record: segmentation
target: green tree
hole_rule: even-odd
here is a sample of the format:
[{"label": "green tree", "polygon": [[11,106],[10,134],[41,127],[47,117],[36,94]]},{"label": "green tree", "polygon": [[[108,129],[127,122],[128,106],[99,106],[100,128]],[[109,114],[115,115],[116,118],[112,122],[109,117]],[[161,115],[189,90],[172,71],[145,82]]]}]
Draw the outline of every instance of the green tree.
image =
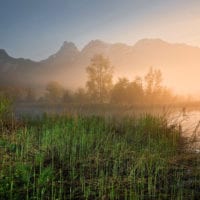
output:
[{"label": "green tree", "polygon": [[143,102],[144,91],[143,90],[142,80],[140,77],[136,77],[134,81],[130,82],[129,81],[127,78],[119,78],[118,82],[114,85],[111,95],[111,101],[112,103],[123,104],[139,104]]},{"label": "green tree", "polygon": [[128,93],[127,98],[128,96],[127,101],[130,104],[141,104],[143,101],[144,93],[143,89],[142,80],[140,77],[136,77],[134,81],[130,82],[127,88],[127,95]]},{"label": "green tree", "polygon": [[45,96],[48,101],[56,103],[60,102],[63,96],[65,91],[63,87],[58,82],[54,81],[50,82],[49,82],[46,87],[46,94]]},{"label": "green tree", "polygon": [[88,80],[86,84],[88,94],[90,98],[93,102],[99,103],[103,103],[108,101],[110,93],[112,86],[113,68],[110,63],[109,59],[106,58],[101,55],[95,55],[91,60],[91,61],[90,65],[86,68],[86,71],[88,75]]},{"label": "green tree", "polygon": [[123,77],[124,78],[119,78],[117,83],[114,86],[111,93],[111,103],[124,104],[128,103],[127,102],[127,98],[128,94],[127,92],[127,88],[129,84],[129,80],[127,78]]}]

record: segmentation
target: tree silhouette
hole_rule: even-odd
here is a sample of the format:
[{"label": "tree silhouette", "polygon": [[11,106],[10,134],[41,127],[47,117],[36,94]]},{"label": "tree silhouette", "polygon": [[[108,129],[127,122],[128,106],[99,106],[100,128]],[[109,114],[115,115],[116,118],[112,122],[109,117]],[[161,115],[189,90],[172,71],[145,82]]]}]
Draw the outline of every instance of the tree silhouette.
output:
[{"label": "tree silhouette", "polygon": [[161,86],[162,80],[162,74],[160,70],[154,69],[151,67],[145,77],[146,87],[146,100],[151,103],[155,102],[159,102],[158,101],[161,95],[162,91],[162,84]]},{"label": "tree silhouette", "polygon": [[57,103],[60,102],[62,97],[63,97],[64,93],[64,89],[58,82],[54,81],[50,82],[49,82],[46,87],[46,99],[51,102]]},{"label": "tree silhouette", "polygon": [[127,88],[127,92],[128,96],[127,103],[132,104],[141,104],[143,101],[144,93],[143,89],[142,80],[140,77],[136,77],[134,81],[130,82]]},{"label": "tree silhouette", "polygon": [[99,103],[103,103],[108,101],[109,97],[110,91],[112,87],[113,68],[110,64],[110,63],[109,59],[106,58],[101,55],[95,55],[91,60],[91,62],[89,66],[86,69],[88,76],[88,80],[86,84],[88,94],[90,98],[93,102]]},{"label": "tree silhouette", "polygon": [[127,78],[119,78],[118,82],[114,85],[111,95],[111,101],[112,103],[123,104],[137,104],[142,103],[144,94],[143,89],[142,83],[142,79],[140,77],[136,77],[134,81],[130,82]]},{"label": "tree silhouette", "polygon": [[111,101],[112,103],[123,104],[127,103],[128,94],[127,92],[127,88],[129,84],[129,80],[128,79],[123,77],[124,78],[119,78],[117,83],[114,86],[111,93]]},{"label": "tree silhouette", "polygon": [[82,104],[83,103],[87,103],[88,101],[87,94],[84,88],[78,88],[75,93],[74,96],[75,102],[78,103]]}]

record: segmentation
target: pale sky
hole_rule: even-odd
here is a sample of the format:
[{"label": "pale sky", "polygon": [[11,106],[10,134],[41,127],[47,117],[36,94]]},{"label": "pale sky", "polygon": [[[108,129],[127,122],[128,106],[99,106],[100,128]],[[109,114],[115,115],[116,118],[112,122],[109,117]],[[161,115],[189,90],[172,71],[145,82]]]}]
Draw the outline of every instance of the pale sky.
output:
[{"label": "pale sky", "polygon": [[4,49],[12,56],[30,58],[36,60],[44,59],[58,50],[64,41],[71,41],[75,43],[79,49],[80,49],[91,40],[98,39],[111,43],[120,42],[132,45],[138,40],[144,38],[159,38],[174,43],[185,43],[200,47],[200,0],[107,0],[0,0],[0,48]]}]

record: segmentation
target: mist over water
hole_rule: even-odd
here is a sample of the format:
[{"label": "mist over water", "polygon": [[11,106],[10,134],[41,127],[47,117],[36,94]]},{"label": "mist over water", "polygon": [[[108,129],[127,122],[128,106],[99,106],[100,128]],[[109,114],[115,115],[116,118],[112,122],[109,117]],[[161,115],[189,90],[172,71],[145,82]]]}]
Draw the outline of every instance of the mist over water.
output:
[{"label": "mist over water", "polygon": [[98,105],[90,106],[92,105],[72,105],[74,104],[66,105],[43,105],[22,103],[15,106],[13,111],[15,116],[20,119],[21,117],[26,116],[33,118],[40,117],[45,114],[52,115],[64,115],[68,114],[77,115],[84,115],[88,116],[97,115],[104,116],[121,118],[125,116],[137,116],[139,117],[145,113],[148,113],[157,116],[163,116],[167,119],[168,123],[172,125],[172,126],[176,125],[181,127],[181,134],[190,140],[196,139],[192,144],[192,148],[196,151],[200,151],[200,112],[199,108],[193,109],[189,109],[181,107],[165,109],[163,111],[163,107],[141,107],[137,108],[137,107],[126,106]]}]

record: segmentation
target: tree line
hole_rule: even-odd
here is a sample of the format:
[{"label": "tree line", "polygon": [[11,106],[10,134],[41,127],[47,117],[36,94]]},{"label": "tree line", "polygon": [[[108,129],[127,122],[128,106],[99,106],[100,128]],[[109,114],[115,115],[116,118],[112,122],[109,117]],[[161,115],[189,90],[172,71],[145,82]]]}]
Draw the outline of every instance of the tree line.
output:
[{"label": "tree line", "polygon": [[90,103],[95,103],[100,104],[104,103],[121,104],[155,104],[168,103],[174,101],[176,98],[169,89],[162,85],[162,72],[158,69],[153,69],[152,66],[144,77],[144,78],[137,76],[132,80],[129,80],[125,77],[120,77],[116,83],[113,82],[114,67],[111,65],[110,60],[102,55],[95,55],[91,60],[89,65],[86,69],[87,76],[87,80],[86,84],[84,88],[80,88],[73,92],[69,90],[64,89],[58,82],[51,82],[47,85],[44,100],[55,102],[63,102]]},{"label": "tree line", "polygon": [[89,65],[86,69],[87,77],[87,81],[85,86],[74,91],[67,89],[59,83],[55,81],[49,82],[46,87],[44,94],[40,98],[36,98],[36,93],[34,89],[28,88],[5,88],[0,88],[0,95],[3,91],[8,96],[16,100],[27,101],[36,101],[52,103],[90,103],[101,104],[105,103],[120,104],[157,104],[173,102],[176,98],[169,89],[162,85],[162,74],[159,69],[155,69],[151,67],[145,76],[143,77],[136,76],[133,80],[129,80],[125,77],[119,77],[116,83],[113,82],[114,67],[111,64],[110,60],[102,55],[94,55],[91,60]]}]

